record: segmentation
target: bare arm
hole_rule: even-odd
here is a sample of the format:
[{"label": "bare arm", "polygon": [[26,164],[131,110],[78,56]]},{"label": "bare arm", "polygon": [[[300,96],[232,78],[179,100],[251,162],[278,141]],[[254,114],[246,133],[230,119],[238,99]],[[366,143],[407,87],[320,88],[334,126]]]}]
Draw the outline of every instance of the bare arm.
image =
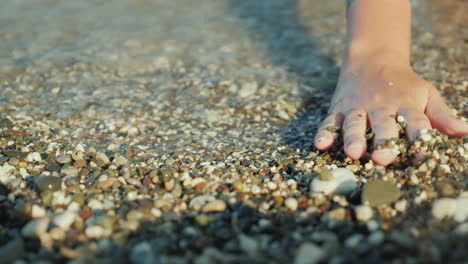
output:
[{"label": "bare arm", "polygon": [[[418,76],[413,70],[410,65],[411,17],[411,8],[409,0],[348,0],[348,23],[347,44],[338,84],[333,97],[327,118],[323,122],[315,137],[315,147],[320,150],[326,150],[330,148],[335,140],[332,133],[326,129],[330,126],[342,126],[344,142],[344,149],[347,156],[353,159],[360,159],[367,150],[365,135],[366,128],[370,127],[374,133],[374,146],[382,145],[394,138],[398,138],[398,129],[394,116],[399,115],[403,116],[407,122],[406,133],[408,139],[415,140],[419,135],[420,130],[435,128],[446,134],[456,136],[463,136],[468,135],[468,124],[456,118],[446,104],[435,87]],[[373,151],[371,157],[374,162],[382,165],[386,165],[392,162],[399,153],[394,149],[383,148]]]}]

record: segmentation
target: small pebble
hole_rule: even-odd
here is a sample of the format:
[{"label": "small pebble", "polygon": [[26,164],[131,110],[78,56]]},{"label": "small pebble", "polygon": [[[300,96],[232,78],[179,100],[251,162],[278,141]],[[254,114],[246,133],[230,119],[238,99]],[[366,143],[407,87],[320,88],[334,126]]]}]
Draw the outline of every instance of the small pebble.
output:
[{"label": "small pebble", "polygon": [[286,199],[284,203],[285,203],[285,205],[288,209],[292,211],[296,211],[298,207],[298,201],[294,198],[290,197]]},{"label": "small pebble", "polygon": [[68,163],[72,161],[72,159],[70,155],[63,155],[65,156],[61,156],[56,159],[57,161],[58,162],[62,164],[64,164]]},{"label": "small pebble", "polygon": [[227,207],[225,202],[222,200],[215,200],[208,203],[204,206],[203,207],[202,211],[205,212],[222,212],[227,209],[225,208]]},{"label": "small pebble", "polygon": [[379,180],[376,180],[369,182],[363,187],[362,198],[362,202],[372,207],[384,204],[389,204],[396,201],[401,195],[401,191],[392,183],[387,181]]},{"label": "small pebble", "polygon": [[359,221],[364,222],[366,222],[373,218],[373,211],[371,207],[366,205],[358,205],[360,206],[356,206],[355,211],[356,217]]},{"label": "small pebble", "polygon": [[59,177],[51,176],[39,176],[35,179],[35,183],[38,188],[41,192],[51,191],[51,192],[59,190],[61,187],[62,182],[60,178]]}]

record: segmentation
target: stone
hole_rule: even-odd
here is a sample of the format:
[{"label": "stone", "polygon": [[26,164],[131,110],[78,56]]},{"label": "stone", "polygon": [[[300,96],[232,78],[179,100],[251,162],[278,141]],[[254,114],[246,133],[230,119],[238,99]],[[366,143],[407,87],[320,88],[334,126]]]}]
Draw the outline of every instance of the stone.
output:
[{"label": "stone", "polygon": [[373,211],[371,207],[366,205],[358,205],[360,206],[356,206],[355,211],[356,217],[359,221],[364,222],[366,222],[373,218]]},{"label": "stone", "polygon": [[257,253],[258,252],[258,248],[259,246],[257,241],[253,238],[243,234],[240,234],[239,237],[239,243],[242,250],[247,253],[251,255],[253,255]]},{"label": "stone", "polygon": [[456,211],[454,215],[454,220],[461,223],[462,222],[466,222],[464,221],[468,220],[468,197],[462,196],[460,196],[456,201]]},{"label": "stone", "polygon": [[131,251],[129,256],[131,263],[145,264],[149,264],[156,263],[158,262],[153,252],[153,250],[150,243],[145,241],[146,242],[141,242],[133,247]]},{"label": "stone", "polygon": [[97,165],[101,167],[102,167],[109,164],[110,162],[110,160],[105,153],[99,152],[96,153],[96,157]]},{"label": "stone", "polygon": [[257,82],[251,81],[253,82],[248,82],[244,83],[239,91],[238,95],[242,98],[245,98],[253,96],[256,92],[258,88],[258,86]]},{"label": "stone", "polygon": [[40,218],[45,216],[46,214],[46,210],[42,207],[38,205],[34,204],[31,209],[31,216],[34,218]]},{"label": "stone", "polygon": [[26,158],[27,161],[30,162],[37,162],[35,161],[39,162],[42,161],[42,157],[41,157],[40,153],[36,152],[35,152],[28,154],[28,156]]},{"label": "stone", "polygon": [[285,205],[288,209],[292,211],[296,211],[298,207],[298,201],[294,198],[290,197],[286,199],[284,203],[285,203]]},{"label": "stone", "polygon": [[216,200],[216,198],[212,196],[206,195],[202,195],[204,196],[199,196],[194,198],[190,201],[189,206],[190,208],[195,210],[198,211],[206,204],[215,200]]},{"label": "stone", "polygon": [[326,256],[326,252],[323,250],[318,246],[314,244],[309,242],[304,242],[299,248],[296,254],[296,256],[294,260],[294,264],[314,264],[319,263],[323,260],[324,260]]},{"label": "stone", "polygon": [[92,226],[88,226],[85,230],[85,233],[88,238],[93,239],[101,238],[103,236],[104,232],[104,228],[98,225],[90,225]]},{"label": "stone", "polygon": [[62,230],[67,231],[73,223],[77,217],[77,215],[76,213],[67,211],[67,212],[62,213],[55,216],[54,216],[52,221],[55,225],[59,226]]},{"label": "stone", "polygon": [[432,209],[432,213],[433,217],[439,220],[441,220],[447,217],[451,217],[454,215],[457,208],[457,203],[455,199],[449,198],[442,198],[435,201],[434,201]]},{"label": "stone", "polygon": [[63,155],[65,156],[61,156],[56,159],[56,161],[62,164],[64,164],[68,163],[72,161],[72,159],[70,155]]},{"label": "stone", "polygon": [[24,237],[29,237],[36,238],[41,236],[46,233],[50,221],[48,217],[44,217],[42,218],[34,219],[30,221],[22,228],[21,233]]},{"label": "stone", "polygon": [[334,209],[329,212],[328,211],[328,216],[330,220],[338,221],[342,221],[345,220],[347,211],[346,210],[345,208],[340,207],[335,209]]},{"label": "stone", "polygon": [[5,149],[4,151],[3,149],[3,154],[7,156],[8,157],[20,158],[22,154],[23,153],[19,150],[15,150]]},{"label": "stone", "polygon": [[394,202],[398,200],[401,195],[401,191],[392,183],[387,181],[379,180],[375,180],[370,182],[369,182],[364,186],[363,191],[361,198],[363,203],[373,207],[378,206],[384,204],[389,204]]},{"label": "stone", "polygon": [[355,177],[354,173],[347,169],[343,168],[337,168],[330,171],[331,176],[327,174],[326,180],[322,180],[322,177],[317,177],[312,180],[310,187],[313,192],[322,192],[327,195],[332,193],[341,194],[345,195],[350,193],[356,189],[357,187],[356,177]]},{"label": "stone", "polygon": [[24,243],[21,237],[18,236],[18,237],[10,241],[6,244],[0,247],[0,264],[4,264],[13,263],[23,257],[24,251]]},{"label": "stone", "polygon": [[407,200],[401,200],[395,203],[395,209],[400,212],[402,213],[406,212],[407,206],[408,208],[408,204]]},{"label": "stone", "polygon": [[62,167],[58,164],[55,164],[51,163],[53,164],[48,164],[45,166],[45,170],[47,171],[54,172],[59,172],[61,168]]},{"label": "stone", "polygon": [[208,203],[204,206],[203,207],[202,211],[205,212],[222,212],[226,210],[226,203],[222,200],[218,200],[215,200]]},{"label": "stone", "polygon": [[37,176],[37,179],[35,179],[35,183],[40,192],[44,192],[49,191],[51,192],[59,190],[61,187],[62,182],[60,178],[59,177],[51,176]]}]

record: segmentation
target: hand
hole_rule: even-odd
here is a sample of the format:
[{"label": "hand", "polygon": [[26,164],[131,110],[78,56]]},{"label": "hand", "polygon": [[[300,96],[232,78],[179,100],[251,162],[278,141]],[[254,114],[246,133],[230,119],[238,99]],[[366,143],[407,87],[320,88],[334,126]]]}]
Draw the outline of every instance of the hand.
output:
[{"label": "hand", "polygon": [[[352,159],[359,159],[365,154],[367,149],[365,135],[367,127],[371,128],[374,133],[374,147],[385,143],[392,138],[398,138],[398,128],[394,115],[402,115],[406,121],[406,135],[410,141],[414,141],[418,136],[421,129],[429,129],[433,128],[452,136],[463,136],[468,135],[468,123],[456,118],[435,87],[418,76],[409,65],[374,64],[364,62],[359,65],[347,65],[342,68],[339,81],[331,103],[328,115],[319,129],[315,138],[315,147],[320,150],[327,150],[334,144],[334,134],[326,129],[330,126],[342,126],[345,154]],[[395,159],[398,153],[386,148],[373,150],[371,159],[378,164],[386,166]]]}]

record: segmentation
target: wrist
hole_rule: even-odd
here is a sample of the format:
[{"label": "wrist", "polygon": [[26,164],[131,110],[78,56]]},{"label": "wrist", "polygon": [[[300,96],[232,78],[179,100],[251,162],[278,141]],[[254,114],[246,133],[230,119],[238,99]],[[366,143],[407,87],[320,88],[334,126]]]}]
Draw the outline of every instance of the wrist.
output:
[{"label": "wrist", "polygon": [[394,48],[396,47],[383,46],[379,46],[374,44],[370,45],[352,43],[348,46],[344,56],[343,65],[344,68],[352,67],[350,68],[359,67],[365,65],[392,65],[400,67],[410,67],[410,59],[409,50]]}]

